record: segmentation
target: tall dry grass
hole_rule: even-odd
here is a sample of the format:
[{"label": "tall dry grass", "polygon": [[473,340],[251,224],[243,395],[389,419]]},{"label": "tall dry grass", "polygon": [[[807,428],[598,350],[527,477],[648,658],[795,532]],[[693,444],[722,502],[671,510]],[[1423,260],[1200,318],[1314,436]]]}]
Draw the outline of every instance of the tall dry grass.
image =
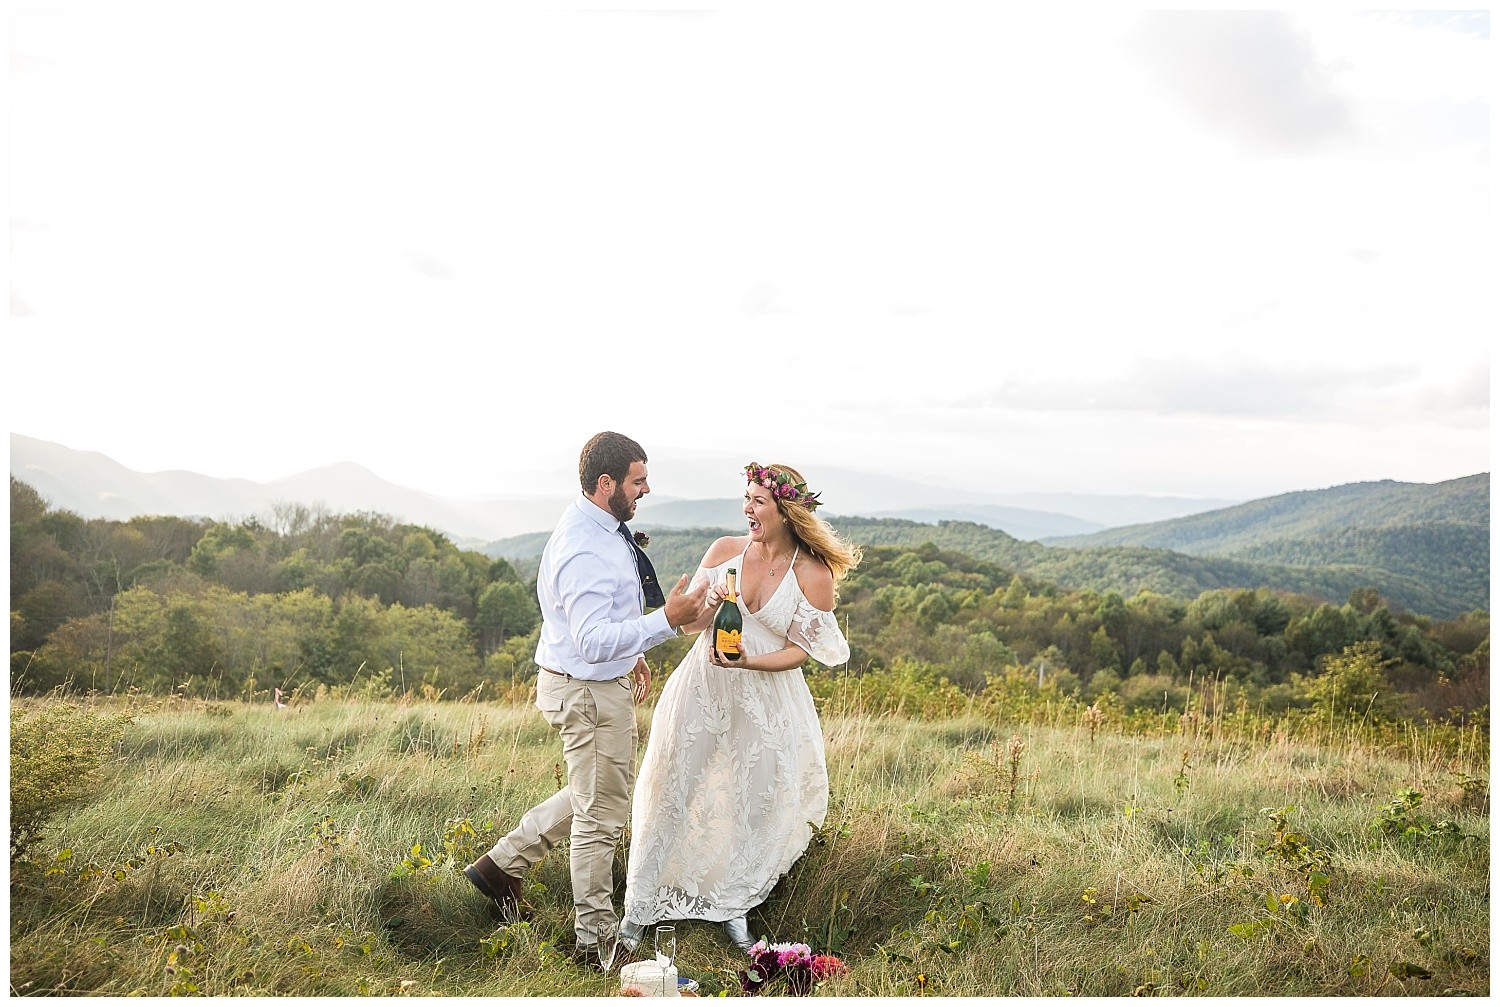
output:
[{"label": "tall dry grass", "polygon": [[[1073,718],[1009,724],[975,713],[926,720],[871,711],[851,701],[824,709],[832,810],[808,852],[750,921],[757,932],[840,954],[852,971],[818,990],[843,995],[1133,994],[1250,995],[1485,994],[1489,987],[1487,751],[1413,742],[1400,753],[1349,730],[1312,743],[1277,732],[1182,729],[1135,738]],[[457,870],[558,784],[561,751],[539,715],[526,706],[353,702],[277,708],[176,702],[137,708],[93,798],[55,819],[11,880],[12,993],[590,995],[613,993],[616,983],[570,963],[571,910],[565,851],[555,851],[530,877],[531,924],[501,927]],[[711,925],[682,926],[680,964],[709,991],[736,990],[741,957]],[[1403,786],[1422,792],[1411,835],[1371,827]]]}]

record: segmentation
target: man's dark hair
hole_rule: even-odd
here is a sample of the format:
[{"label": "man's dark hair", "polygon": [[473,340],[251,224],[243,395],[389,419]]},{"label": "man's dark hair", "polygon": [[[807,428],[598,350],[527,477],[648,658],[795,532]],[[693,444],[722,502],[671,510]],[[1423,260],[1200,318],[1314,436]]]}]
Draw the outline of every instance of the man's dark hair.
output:
[{"label": "man's dark hair", "polygon": [[625,480],[634,461],[644,462],[648,460],[643,448],[634,440],[621,434],[606,430],[591,437],[580,453],[579,468],[580,484],[585,495],[593,495],[600,475],[609,475],[618,483]]}]

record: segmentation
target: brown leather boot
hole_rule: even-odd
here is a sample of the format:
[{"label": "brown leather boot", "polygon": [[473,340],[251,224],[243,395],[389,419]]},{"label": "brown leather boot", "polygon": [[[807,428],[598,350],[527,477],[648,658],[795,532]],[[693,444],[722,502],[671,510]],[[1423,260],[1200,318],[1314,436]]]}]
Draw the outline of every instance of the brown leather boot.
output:
[{"label": "brown leather boot", "polygon": [[520,902],[523,886],[522,880],[501,870],[486,853],[480,856],[475,862],[464,869],[464,874],[478,890],[498,905],[502,919],[507,923],[519,922],[525,918]]}]

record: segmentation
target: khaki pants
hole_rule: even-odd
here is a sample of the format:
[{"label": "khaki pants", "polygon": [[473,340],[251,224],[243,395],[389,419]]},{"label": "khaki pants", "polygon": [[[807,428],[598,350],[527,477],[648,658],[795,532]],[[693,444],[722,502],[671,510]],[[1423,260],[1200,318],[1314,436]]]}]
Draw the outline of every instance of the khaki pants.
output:
[{"label": "khaki pants", "polygon": [[579,941],[591,942],[617,925],[618,918],[611,901],[614,853],[628,816],[634,783],[637,736],[630,676],[607,682],[592,682],[539,671],[536,705],[562,738],[568,781],[565,787],[527,812],[513,831],[494,845],[489,856],[503,871],[521,878],[563,837],[570,838],[570,870],[576,916],[575,933]]}]

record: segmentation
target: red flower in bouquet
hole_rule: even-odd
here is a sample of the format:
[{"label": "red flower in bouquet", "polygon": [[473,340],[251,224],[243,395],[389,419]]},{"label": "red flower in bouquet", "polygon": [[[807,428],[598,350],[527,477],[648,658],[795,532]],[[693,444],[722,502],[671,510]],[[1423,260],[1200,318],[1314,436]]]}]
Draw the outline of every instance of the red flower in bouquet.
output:
[{"label": "red flower in bouquet", "polygon": [[811,971],[815,979],[840,978],[848,975],[850,970],[844,962],[834,955],[820,954],[813,957],[810,964]]},{"label": "red flower in bouquet", "polygon": [[753,963],[739,973],[743,992],[750,995],[758,995],[765,986],[779,977],[785,980],[787,991],[793,995],[806,995],[812,992],[815,981],[849,974],[849,968],[837,957],[824,954],[814,955],[809,945],[798,943],[769,944],[763,940],[758,942],[747,951]]}]

